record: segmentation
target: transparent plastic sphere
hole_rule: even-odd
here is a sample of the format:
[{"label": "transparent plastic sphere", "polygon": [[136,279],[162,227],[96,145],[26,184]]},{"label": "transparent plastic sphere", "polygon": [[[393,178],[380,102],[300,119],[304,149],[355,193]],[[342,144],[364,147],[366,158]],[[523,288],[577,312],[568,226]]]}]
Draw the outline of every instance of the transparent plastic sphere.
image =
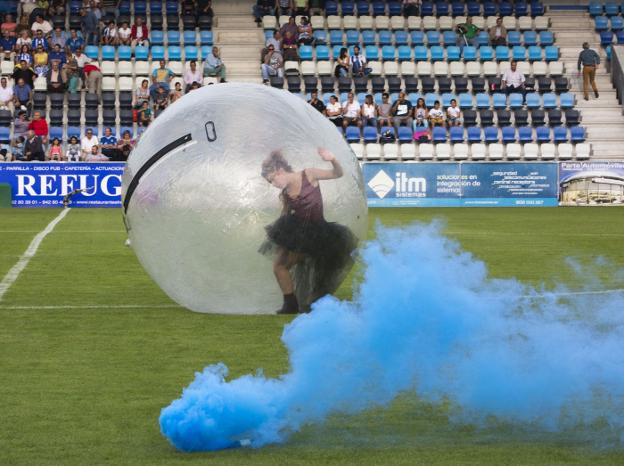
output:
[{"label": "transparent plastic sphere", "polygon": [[334,125],[304,100],[288,92],[254,84],[229,83],[205,86],[184,96],[158,116],[142,135],[127,163],[123,179],[124,218],[133,250],[147,272],[174,301],[193,311],[240,314],[274,313],[282,304],[282,294],[273,273],[272,257],[260,251],[268,239],[265,227],[281,217],[283,206],[278,189],[261,176],[263,161],[274,151],[280,151],[295,172],[310,168],[332,169],[332,165],[320,157],[318,148],[325,148],[334,154],[344,173],[340,178],[319,181],[325,219],[348,228],[358,240],[364,239],[367,231],[367,209],[360,166],[353,152]]}]

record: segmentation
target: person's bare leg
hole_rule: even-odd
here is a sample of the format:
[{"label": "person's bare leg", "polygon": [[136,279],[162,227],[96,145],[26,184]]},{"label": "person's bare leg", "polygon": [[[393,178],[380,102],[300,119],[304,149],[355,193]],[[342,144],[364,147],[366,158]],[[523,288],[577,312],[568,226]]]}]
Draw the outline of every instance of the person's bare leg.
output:
[{"label": "person's bare leg", "polygon": [[290,274],[290,270],[300,259],[302,255],[282,250],[280,250],[274,263],[274,273],[284,297],[283,307],[277,313],[299,313],[299,306],[294,291],[294,287],[291,275]]}]

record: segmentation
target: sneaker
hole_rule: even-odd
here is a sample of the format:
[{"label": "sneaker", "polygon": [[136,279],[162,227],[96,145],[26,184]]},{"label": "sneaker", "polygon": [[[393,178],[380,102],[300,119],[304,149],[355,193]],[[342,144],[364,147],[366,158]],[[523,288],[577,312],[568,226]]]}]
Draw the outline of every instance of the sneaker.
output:
[{"label": "sneaker", "polygon": [[595,90],[594,94],[597,99],[599,97],[599,93],[596,91]]},{"label": "sneaker", "polygon": [[588,101],[589,99],[589,97],[588,96],[584,96],[584,100]]}]

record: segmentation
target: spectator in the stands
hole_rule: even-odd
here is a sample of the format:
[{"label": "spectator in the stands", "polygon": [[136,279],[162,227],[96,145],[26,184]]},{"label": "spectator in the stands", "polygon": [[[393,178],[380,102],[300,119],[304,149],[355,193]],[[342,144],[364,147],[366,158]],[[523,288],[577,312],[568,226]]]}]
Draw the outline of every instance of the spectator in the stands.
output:
[{"label": "spectator in the stands", "polygon": [[99,24],[98,19],[94,10],[89,8],[88,10],[83,8],[80,11],[82,31],[84,35],[86,44],[89,45],[97,45],[99,42]]},{"label": "spectator in the stands", "polygon": [[25,62],[28,66],[32,66],[33,62],[33,58],[30,52],[30,47],[26,45],[22,45],[24,46],[21,46],[20,50],[16,57],[16,62],[20,63],[21,61]]},{"label": "spectator in the stands", "polygon": [[424,98],[418,98],[414,110],[414,131],[421,129],[426,129],[429,125],[429,111],[426,105]]},{"label": "spectator in the stands", "polygon": [[140,16],[136,16],[135,21],[131,29],[131,45],[134,47],[138,45],[145,46],[149,46],[149,39],[148,41],[149,34],[147,26],[143,22],[143,18]]},{"label": "spectator in the stands", "polygon": [[283,57],[279,51],[275,50],[274,46],[270,45],[262,63],[261,68],[263,83],[268,83],[271,76],[283,77]]},{"label": "spectator in the stands", "polygon": [[253,12],[255,20],[259,27],[261,25],[263,16],[274,16],[275,12],[276,0],[257,0],[255,5],[253,7]]},{"label": "spectator in the stands", "polygon": [[99,67],[96,62],[89,62],[84,65],[83,71],[85,76],[87,91],[89,93],[100,95],[101,91],[103,76]]},{"label": "spectator in the stands", "polygon": [[37,15],[36,18],[35,22],[31,25],[31,30],[33,33],[38,30],[42,30],[44,35],[48,35],[52,30],[53,29],[49,21],[45,20],[42,15]]},{"label": "spectator in the stands", "polygon": [[132,44],[132,31],[127,22],[124,21],[118,29],[118,45],[128,45],[128,46]]},{"label": "spectator in the stands", "polygon": [[79,49],[80,49],[84,46],[84,42],[83,37],[79,36],[76,29],[70,29],[70,37],[66,40],[66,45],[70,50],[73,54]]},{"label": "spectator in the stands", "polygon": [[65,157],[63,153],[63,149],[61,145],[59,138],[54,138],[51,142],[46,159],[46,160],[51,161],[62,161]]},{"label": "spectator in the stands", "polygon": [[370,126],[377,127],[378,110],[376,105],[371,94],[367,94],[364,102],[361,107],[362,126]]},{"label": "spectator in the stands", "polygon": [[47,141],[49,130],[48,125],[46,119],[41,117],[41,113],[38,111],[33,112],[33,120],[28,124],[28,129],[34,131],[36,135],[42,138],[43,143],[47,143]]},{"label": "spectator in the stands", "polygon": [[60,65],[61,69],[66,62],[66,53],[62,51],[61,47],[58,43],[53,46],[53,50],[49,53],[49,60],[51,64],[54,61],[58,61]]},{"label": "spectator in the stands", "polygon": [[14,95],[13,88],[9,85],[6,77],[2,76],[0,79],[0,109],[4,110],[8,110],[12,112],[14,108],[13,101]]},{"label": "spectator in the stands", "polygon": [[109,45],[116,46],[119,42],[119,38],[118,29],[114,21],[110,20],[108,24],[103,30],[102,35],[102,41],[101,41],[103,45]]},{"label": "spectator in the stands", "polygon": [[420,16],[420,10],[421,0],[402,0],[403,10],[403,14],[405,17],[412,16]]},{"label": "spectator in the stands", "polygon": [[27,161],[45,161],[45,152],[43,144],[41,137],[37,136],[33,130],[28,130],[26,139],[24,147],[24,154]]},{"label": "spectator in the stands", "polygon": [[393,122],[392,117],[392,105],[389,100],[389,95],[386,91],[382,95],[382,102],[377,106],[378,118],[378,123],[379,127],[386,126],[392,126]]},{"label": "spectator in the stands", "polygon": [[524,88],[525,78],[524,74],[521,71],[517,70],[517,65],[516,61],[511,61],[510,68],[506,70],[501,79],[502,88],[505,92],[508,95],[512,93],[519,93],[524,94],[525,90]]},{"label": "spectator in the stands", "polygon": [[120,160],[119,151],[117,145],[118,141],[116,136],[112,133],[112,129],[109,127],[104,128],[104,134],[99,141],[102,154],[111,160],[115,161]]},{"label": "spectator in the stands", "polygon": [[284,35],[282,42],[282,52],[284,61],[298,61],[299,58],[298,53],[298,47],[296,38],[289,29],[287,30]]},{"label": "spectator in the stands", "polygon": [[81,73],[82,73],[84,68],[86,64],[91,62],[91,60],[87,55],[83,53],[83,49],[79,47],[73,55],[73,57],[76,61],[77,66]]},{"label": "spectator in the stands", "polygon": [[49,69],[48,58],[48,54],[46,50],[40,45],[39,45],[35,51],[33,58],[34,69],[35,73],[39,76],[45,76]]},{"label": "spectator in the stands", "polygon": [[489,29],[489,34],[490,42],[492,46],[503,46],[507,45],[507,31],[503,23],[502,17],[498,17],[496,20],[496,24]]},{"label": "spectator in the stands", "polygon": [[458,34],[457,42],[459,46],[463,48],[465,45],[478,46],[478,42],[477,38],[479,31],[478,27],[472,23],[472,17],[468,16],[465,23],[457,24],[456,30]]},{"label": "spectator in the stands", "polygon": [[410,101],[406,98],[405,92],[400,92],[398,100],[393,104],[392,112],[395,131],[398,135],[398,128],[403,125],[411,128],[413,123],[412,112],[412,105]]},{"label": "spectator in the stands", "polygon": [[120,153],[121,161],[126,161],[135,143],[129,131],[125,130],[122,135],[122,138],[118,142],[117,147]]},{"label": "spectator in the stands", "polygon": [[79,162],[81,159],[81,146],[76,136],[71,136],[66,152],[65,157],[67,161],[72,162]]},{"label": "spectator in the stands", "polygon": [[325,109],[326,107],[324,103],[319,99],[318,98],[318,91],[315,89],[311,91],[311,99],[307,102],[311,105],[318,111],[322,114],[325,114]]},{"label": "spectator in the stands", "polygon": [[51,0],[49,3],[49,10],[48,8],[49,15],[53,16],[58,15],[64,15],[65,11],[65,5],[66,1],[64,0]]},{"label": "spectator in the stands", "polygon": [[101,153],[99,145],[93,145],[90,152],[86,157],[85,160],[88,162],[108,162],[110,159],[103,154]]},{"label": "spectator in the stands", "polygon": [[153,113],[155,118],[159,116],[167,107],[169,103],[169,93],[165,91],[163,87],[159,87],[154,98],[154,106],[153,104],[154,109]]},{"label": "spectator in the stands", "polygon": [[67,87],[68,92],[73,94],[77,92],[80,84],[80,74],[81,72],[78,66],[77,61],[70,50],[66,55],[66,61],[62,68],[62,70],[65,75],[65,80]]},{"label": "spectator in the stands", "polygon": [[14,129],[13,133],[15,138],[22,136],[26,136],[30,122],[27,118],[27,111],[19,110],[17,118],[14,121]]},{"label": "spectator in the stands", "polygon": [[309,20],[307,16],[302,16],[300,24],[298,27],[298,36],[297,41],[299,45],[314,45],[313,29]]},{"label": "spectator in the stands", "polygon": [[190,63],[189,68],[185,72],[183,78],[185,88],[184,92],[188,92],[194,82],[200,83],[204,82],[203,81],[202,73],[197,69],[197,62],[193,59]]},{"label": "spectator in the stands", "polygon": [[0,142],[0,162],[8,162],[12,161],[13,157],[12,153],[12,149],[9,143],[4,142]]},{"label": "spectator in the stands", "polygon": [[329,119],[334,125],[338,127],[342,127],[343,123],[343,112],[342,107],[337,98],[336,95],[331,95],[328,103],[326,107],[326,114]]},{"label": "spectator in the stands", "polygon": [[349,126],[355,125],[359,128],[362,124],[361,117],[361,111],[359,103],[355,100],[353,92],[349,92],[346,101],[342,103],[343,126],[345,128]]},{"label": "spectator in the stands", "polygon": [[44,37],[43,33],[40,29],[35,32],[35,37],[33,38],[31,42],[31,46],[32,50],[36,50],[40,45],[43,49],[48,50],[49,48],[48,40]]},{"label": "spectator in the stands", "polygon": [[152,99],[155,99],[159,88],[163,88],[168,95],[170,88],[170,83],[174,76],[172,70],[167,67],[164,60],[160,60],[159,67],[154,69],[151,75],[152,83],[149,89],[150,95]]},{"label": "spectator in the stands", "polygon": [[169,99],[170,103],[172,103],[176,101],[182,97],[184,93],[182,89],[182,85],[179,81],[175,83],[174,88],[170,93],[169,95]]},{"label": "spectator in the stands", "polygon": [[265,54],[267,50],[268,52],[268,47],[273,44],[274,49],[280,52],[281,53],[282,36],[279,30],[275,30],[272,37],[268,39],[267,40],[265,45],[266,47]]},{"label": "spectator in the stands", "polygon": [[60,26],[56,26],[50,37],[49,43],[51,47],[53,47],[58,44],[62,50],[64,49],[67,41],[67,36],[64,30],[62,30]]},{"label": "spectator in the stands", "polygon": [[141,108],[137,114],[137,122],[139,126],[143,127],[147,127],[151,123],[152,117],[152,113],[149,107],[149,102],[144,101]]},{"label": "spectator in the stands", "polygon": [[[15,50],[17,39],[14,37],[9,36],[9,35],[6,31],[2,33],[2,38],[0,38],[0,47],[2,47],[5,53],[6,56],[8,51],[9,55]],[[3,57],[4,60],[7,57]]]},{"label": "spectator in the stands", "polygon": [[34,79],[36,74],[30,65],[24,60],[22,60],[14,67],[13,78],[14,82],[18,82],[21,78],[28,85],[32,88],[34,84]]},{"label": "spectator in the stands", "polygon": [[294,9],[293,1],[291,0],[277,0],[278,5],[279,9],[278,14],[281,16],[287,15],[291,15],[293,13]]},{"label": "spectator in the stands", "polygon": [[294,12],[293,14],[298,15],[302,15],[309,16],[310,12],[310,8],[309,1],[307,0],[293,0]]},{"label": "spectator in the stands", "polygon": [[12,14],[6,14],[5,18],[0,27],[0,31],[2,34],[7,33],[8,37],[16,38],[17,27],[17,23],[16,23]]},{"label": "spectator in the stands", "polygon": [[433,108],[429,110],[429,122],[431,127],[444,126],[445,123],[444,112],[440,105],[440,101],[436,100]]},{"label": "spectator in the stands", "polygon": [[133,104],[133,109],[138,110],[143,107],[143,103],[147,101],[149,105],[150,95],[149,83],[147,79],[143,79],[140,85],[135,89],[134,93]]},{"label": "spectator in the stands", "polygon": [[449,127],[454,126],[461,126],[462,122],[462,113],[460,108],[458,107],[456,99],[451,99],[450,104],[446,111],[446,115],[447,123]]},{"label": "spectator in the stands", "polygon": [[27,29],[23,29],[19,34],[19,36],[16,40],[16,42],[15,46],[17,51],[21,50],[22,46],[25,45],[29,47],[29,49],[32,45],[32,40],[30,36],[29,32]]},{"label": "spectator in the stands", "polygon": [[92,128],[87,128],[85,134],[81,140],[81,145],[82,159],[86,159],[91,152],[92,147],[98,145],[99,143],[98,137],[94,133]]},{"label": "spectator in the stands", "polygon": [[210,54],[205,59],[203,72],[204,76],[219,77],[222,83],[226,82],[226,67],[222,60],[220,56],[218,47],[213,46]]},{"label": "spectator in the stands", "polygon": [[360,47],[356,44],[353,49],[353,54],[350,58],[351,67],[353,76],[366,76],[370,73],[371,69],[366,67],[367,61],[365,57],[360,53]]},{"label": "spectator in the stands", "polygon": [[583,49],[578,56],[577,68],[580,73],[582,65],[583,87],[584,100],[589,100],[589,89],[591,85],[596,99],[599,95],[595,80],[596,69],[600,64],[600,57],[596,51],[590,48],[589,43],[585,42],[581,45]]},{"label": "spectator in the stands", "polygon": [[17,83],[14,88],[14,103],[16,108],[23,107],[25,108],[28,115],[30,112],[32,97],[32,86],[31,86],[25,82],[24,78],[21,77],[16,80]]},{"label": "spectator in the stands", "polygon": [[295,39],[296,42],[297,38],[298,32],[298,27],[296,23],[296,17],[294,16],[290,16],[287,23],[281,26],[280,31],[281,34],[284,39],[285,36],[287,31],[290,31]]},{"label": "spectator in the stands", "polygon": [[22,135],[18,136],[14,134],[14,138],[11,142],[11,149],[13,160],[18,161],[25,161],[24,149],[25,145],[25,136]]},{"label": "spectator in the stands", "polygon": [[349,74],[351,66],[347,48],[343,47],[340,50],[338,59],[337,59],[334,71],[334,76],[338,78],[341,77],[347,77]]},{"label": "spectator in the stands", "polygon": [[213,17],[214,15],[212,8],[212,0],[197,0],[196,11],[197,12],[196,17],[198,18],[201,16],[208,16]]},{"label": "spectator in the stands", "polygon": [[[192,91],[198,89],[202,87],[198,82],[193,82],[191,86],[189,91]],[[214,84],[212,83],[207,83],[210,84]]]},{"label": "spectator in the stands", "polygon": [[54,59],[51,63],[51,67],[46,76],[47,90],[51,93],[63,93],[65,90],[65,77],[60,66],[60,62]]}]

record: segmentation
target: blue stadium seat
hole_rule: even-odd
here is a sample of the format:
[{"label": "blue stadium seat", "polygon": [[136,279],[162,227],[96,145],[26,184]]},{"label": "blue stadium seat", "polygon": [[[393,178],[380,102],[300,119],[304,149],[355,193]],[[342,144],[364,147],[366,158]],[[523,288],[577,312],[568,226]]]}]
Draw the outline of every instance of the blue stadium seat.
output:
[{"label": "blue stadium seat", "polygon": [[299,47],[299,56],[302,61],[309,61],[313,59],[313,50],[312,46],[306,45],[302,45],[300,46]]},{"label": "blue stadium seat", "polygon": [[[151,47],[151,52],[152,60],[161,60],[165,59],[165,50],[163,46],[155,46]],[[136,54],[136,50],[135,48],[135,52]]]},{"label": "blue stadium seat", "polygon": [[364,142],[369,143],[376,143],[378,139],[378,135],[377,128],[370,126],[366,126],[363,130],[363,136]]},{"label": "blue stadium seat", "polygon": [[7,144],[10,142],[10,127],[0,126],[0,143]]},{"label": "blue stadium seat", "polygon": [[480,127],[476,126],[472,126],[467,129],[467,138],[468,142],[473,143],[477,143],[481,142],[483,137],[482,134],[482,130]]},{"label": "blue stadium seat", "polygon": [[347,45],[356,45],[360,43],[359,31],[355,30],[347,30],[345,36],[346,34],[346,41]]},{"label": "blue stadium seat", "polygon": [[467,3],[467,10],[468,16],[481,16],[481,6],[479,2],[473,0],[469,0]]},{"label": "blue stadium seat", "polygon": [[457,43],[457,34],[453,31],[444,31],[443,34],[443,44],[446,46],[455,46]]},{"label": "blue stadium seat", "polygon": [[529,61],[533,62],[534,61],[541,61],[542,59],[542,48],[534,45],[535,46],[530,46],[528,49],[528,57]]},{"label": "blue stadium seat", "polygon": [[449,131],[449,138],[450,142],[455,143],[462,143],[464,140],[464,128],[462,127],[456,126],[452,126]]},{"label": "blue stadium seat", "polygon": [[[416,92],[412,92],[408,94],[408,99],[412,104],[414,107],[416,104],[418,99],[422,97],[420,93]],[[379,98],[380,96],[379,102],[381,102],[381,93],[379,93]]]},{"label": "blue stadium seat", "polygon": [[544,52],[546,62],[547,61],[557,61],[559,58],[559,48],[556,46],[546,46]]},{"label": "blue stadium seat", "polygon": [[359,104],[361,105],[363,104],[368,93],[366,92],[359,92],[358,94],[357,92],[356,98]]},{"label": "blue stadium seat", "polygon": [[424,98],[425,100],[425,104],[428,108],[432,108],[437,100],[440,100],[440,96],[437,94],[432,92],[428,92],[430,93],[425,94]]},{"label": "blue stadium seat", "polygon": [[497,143],[499,140],[499,133],[498,128],[497,128],[493,126],[486,126],[484,129],[484,139],[486,143]]},{"label": "blue stadium seat", "polygon": [[448,93],[442,93],[442,99],[441,104],[444,110],[445,109],[451,106],[451,100],[457,100],[458,97],[455,94],[446,92]]},{"label": "blue stadium seat", "polygon": [[523,46],[514,46],[512,50],[512,59],[516,61],[525,61],[527,57],[527,51],[525,47]]},{"label": "blue stadium seat", "polygon": [[458,104],[461,109],[471,109],[473,106],[473,99],[472,94],[465,92],[467,93],[461,93],[459,96],[458,100]]},{"label": "blue stadium seat", "polygon": [[394,46],[390,45],[386,45],[382,47],[382,60],[385,61],[394,61],[396,58],[396,50]]},{"label": "blue stadium seat", "polygon": [[375,61],[379,60],[379,49],[375,46],[370,45],[372,46],[366,46],[365,50],[365,54],[368,61]]},{"label": "blue stadium seat", "polygon": [[598,31],[605,31],[607,30],[609,26],[608,19],[606,16],[598,16],[594,18],[595,24],[595,30]]},{"label": "blue stadium seat", "polygon": [[402,14],[402,6],[400,1],[394,1],[390,0],[388,4],[388,12],[389,16],[398,16]]},{"label": "blue stadium seat", "polygon": [[163,45],[164,43],[164,34],[162,31],[156,30],[152,30],[150,34],[150,41],[152,45]]},{"label": "blue stadium seat", "polygon": [[464,61],[476,61],[477,59],[477,50],[475,47],[471,46],[465,46],[462,53]]},{"label": "blue stadium seat", "polygon": [[342,45],[343,43],[343,34],[342,30],[332,30],[331,29],[329,38],[330,44],[330,45],[334,46],[335,45]]},{"label": "blue stadium seat", "polygon": [[338,15],[338,3],[339,2],[335,1],[327,0],[325,6],[325,12],[327,16],[334,16]]},{"label": "blue stadium seat", "polygon": [[486,46],[490,44],[489,37],[488,33],[485,31],[480,31],[477,36],[477,45],[480,46]]},{"label": "blue stadium seat", "polygon": [[145,0],[135,0],[134,3],[134,15],[145,16],[147,11],[147,4]]},{"label": "blue stadium seat", "polygon": [[400,143],[408,143],[412,142],[413,138],[413,133],[411,128],[403,126],[398,127],[398,139]]},{"label": "blue stadium seat", "polygon": [[526,105],[528,109],[533,109],[540,108],[541,106],[541,101],[540,96],[537,92],[533,92],[531,93],[527,93],[525,97],[526,99]]},{"label": "blue stadium seat", "polygon": [[544,5],[541,3],[537,1],[533,1],[531,4],[531,16],[535,17],[538,16],[543,16],[545,11]]},{"label": "blue stadium seat", "polygon": [[370,5],[368,1],[358,1],[357,4],[357,10],[358,16],[368,16],[370,13]]},{"label": "blue stadium seat", "polygon": [[334,60],[338,59],[339,57],[341,48],[343,48],[343,46],[341,45],[334,45],[332,48],[332,56]]},{"label": "blue stadium seat", "polygon": [[586,137],[585,134],[585,130],[583,127],[579,126],[575,126],[571,128],[570,129],[570,141],[573,143],[577,143],[584,142]]},{"label": "blue stadium seat", "polygon": [[523,107],[523,103],[524,99],[522,94],[520,93],[511,93],[509,97],[509,108],[512,109],[518,109]]},{"label": "blue stadium seat", "polygon": [[169,15],[175,15],[179,14],[179,5],[177,0],[167,0],[166,3],[166,14]]},{"label": "blue stadium seat", "polygon": [[369,45],[375,45],[376,43],[376,34],[374,31],[370,30],[365,30],[361,32],[362,42],[364,46]]},{"label": "blue stadium seat", "polygon": [[434,6],[432,2],[428,1],[423,1],[421,5],[421,16],[433,16],[434,14]]},{"label": "blue stadium seat", "polygon": [[71,0],[69,4],[70,8],[70,14],[73,15],[77,15],[79,14],[82,7],[82,1],[78,0]]},{"label": "blue stadium seat", "polygon": [[103,46],[102,47],[102,60],[109,61],[114,61],[115,59],[115,46],[105,45]]},{"label": "blue stadium seat", "polygon": [[185,60],[197,60],[199,52],[197,47],[194,45],[188,45],[184,47],[184,52]]},{"label": "blue stadium seat", "polygon": [[399,46],[404,45],[408,45],[409,41],[409,35],[406,31],[402,30],[398,30],[393,33],[395,34],[394,35],[395,45]]},{"label": "blue stadium seat", "polygon": [[437,31],[427,31],[426,36],[427,34],[427,42],[430,47],[433,45],[440,45],[441,41],[440,33]]},{"label": "blue stadium seat", "polygon": [[425,41],[425,35],[422,31],[416,30],[417,31],[412,31],[411,30],[410,35],[412,46],[424,45]]},{"label": "blue stadium seat", "polygon": [[341,12],[343,16],[353,16],[355,13],[355,4],[353,0],[342,0],[341,8]]},{"label": "blue stadium seat", "polygon": [[436,1],[435,6],[435,10],[436,16],[440,17],[441,16],[448,16],[449,14],[449,6],[447,2],[443,0],[441,1]]},{"label": "blue stadium seat", "polygon": [[378,37],[379,45],[383,46],[388,45],[392,45],[393,41],[392,36],[393,38],[392,32],[388,30],[382,30],[378,31]]},{"label": "blue stadium seat", "polygon": [[516,141],[516,131],[514,127],[511,126],[507,126],[502,128],[501,133],[502,131],[502,142],[505,143],[512,143]]},{"label": "blue stadium seat", "polygon": [[522,34],[518,31],[510,30],[512,31],[508,31],[507,36],[507,42],[509,46],[514,46],[521,45],[522,43]]},{"label": "blue stadium seat", "polygon": [[493,94],[492,101],[492,105],[494,109],[504,109],[507,107],[506,96],[505,94],[498,92]]},{"label": "blue stadium seat", "polygon": [[603,31],[601,32],[600,33],[600,41],[602,46],[606,46],[612,44],[613,40],[613,32],[609,31]]},{"label": "blue stadium seat", "polygon": [[460,16],[464,16],[465,14],[465,10],[466,6],[464,2],[461,0],[454,0],[452,3],[451,8],[451,12],[454,17]]},{"label": "blue stadium seat", "polygon": [[446,142],[447,137],[447,133],[445,128],[437,126],[432,129],[432,138],[433,142],[437,143],[441,143]]},{"label": "blue stadium seat", "polygon": [[564,143],[568,141],[568,137],[567,128],[564,126],[559,126],[554,128],[553,133],[553,141],[556,143]]},{"label": "blue stadium seat", "polygon": [[432,62],[439,61],[443,61],[444,59],[444,48],[441,46],[438,45],[430,47],[431,60]]},{"label": "blue stadium seat", "polygon": [[526,47],[536,45],[538,44],[538,36],[536,32],[534,31],[525,31],[523,36],[524,40],[524,44]]},{"label": "blue stadium seat", "polygon": [[560,105],[559,105],[561,109],[570,109],[574,107],[575,101],[575,97],[573,93],[569,92],[565,92],[560,94]]},{"label": "blue stadium seat", "polygon": [[479,109],[488,109],[490,106],[490,99],[488,94],[486,93],[478,93],[476,96],[476,107]]},{"label": "blue stadium seat", "polygon": [[121,61],[130,61],[132,57],[132,50],[130,46],[128,46],[122,45],[124,46],[119,46],[117,50],[118,52],[118,59]]},{"label": "blue stadium seat", "polygon": [[179,61],[181,60],[182,50],[181,52],[181,47],[177,46],[169,46],[167,51],[168,59],[170,60]]},{"label": "blue stadium seat", "polygon": [[129,16],[131,13],[131,4],[129,0],[123,0],[119,2],[118,9],[120,15]]},{"label": "blue stadium seat", "polygon": [[401,61],[409,61],[413,58],[411,54],[412,50],[410,46],[404,45],[402,45],[398,47],[398,60]]},{"label": "blue stadium seat", "polygon": [[68,139],[72,137],[73,136],[75,136],[80,139],[81,131],[80,127],[69,126],[68,128],[67,126],[67,137]]},{"label": "blue stadium seat", "polygon": [[618,44],[623,44],[624,42],[624,31],[618,31],[616,34],[616,39]]},{"label": "blue stadium seat", "polygon": [[[321,61],[326,61],[330,60],[330,50],[328,46],[326,45],[319,45],[317,46],[316,47],[316,60]],[[365,52],[368,57],[368,51],[368,47],[367,47]]]},{"label": "blue stadium seat", "polygon": [[94,60],[97,60],[99,56],[99,50],[100,50],[98,46],[88,45],[84,48],[85,55]]},{"label": "blue stadium seat", "polygon": [[531,127],[527,126],[523,126],[518,128],[518,141],[521,143],[528,143],[533,141],[533,132]]},{"label": "blue stadium seat", "polygon": [[345,135],[347,142],[351,143],[355,143],[360,141],[361,136],[360,135],[360,129],[357,127],[350,126],[346,128]]},{"label": "blue stadium seat", "polygon": [[197,40],[195,31],[193,30],[187,30],[183,32],[183,37],[184,45],[192,45],[192,46],[196,45]]},{"label": "blue stadium seat", "polygon": [[615,16],[619,14],[619,5],[613,2],[607,2],[604,6],[604,10],[606,15],[611,17]]},{"label": "blue stadium seat", "polygon": [[490,16],[495,16],[497,13],[497,8],[495,3],[490,0],[488,0],[483,3],[483,16],[487,17]]},{"label": "blue stadium seat", "polygon": [[500,17],[501,16],[511,16],[513,13],[513,9],[512,4],[506,1],[502,1],[504,2],[499,3],[499,8],[498,8]]},{"label": "blue stadium seat", "polygon": [[203,46],[209,45],[213,45],[213,35],[212,31],[200,31],[200,45]]},{"label": "blue stadium seat", "polygon": [[546,46],[553,45],[554,43],[554,34],[550,31],[540,31],[539,36],[539,41],[541,46]]},{"label": "blue stadium seat", "polygon": [[605,49],[606,54],[607,58],[607,61],[609,61],[611,60],[612,46],[613,45],[607,45]]},{"label": "blue stadium seat", "polygon": [[56,138],[57,138],[62,141],[63,140],[63,136],[64,130],[62,127],[50,127],[49,132],[49,139],[50,141]]},{"label": "blue stadium seat", "polygon": [[614,16],[610,18],[611,26],[611,30],[614,32],[624,29],[624,23],[622,17],[618,16]]},{"label": "blue stadium seat", "polygon": [[492,47],[490,46],[482,46],[480,47],[479,48],[479,56],[481,61],[493,61],[494,59],[494,51]]},{"label": "blue stadium seat", "polygon": [[452,46],[448,46],[446,49],[447,57],[447,61],[451,62],[452,61],[459,61],[461,57],[461,51],[460,47],[453,45]]},{"label": "blue stadium seat", "polygon": [[[327,32],[324,30],[319,29],[313,31],[313,36],[317,45],[319,45],[327,43]],[[270,30],[271,34],[272,36],[272,30],[271,32]]]},{"label": "blue stadium seat", "polygon": [[527,16],[528,14],[528,6],[526,2],[524,1],[516,1],[514,5],[514,14],[517,16]]},{"label": "blue stadium seat", "polygon": [[414,55],[415,61],[427,61],[428,59],[428,50],[426,46],[418,46],[414,47]]},{"label": "blue stadium seat", "polygon": [[500,62],[501,61],[506,61],[510,60],[510,56],[509,49],[507,46],[497,46],[495,50],[496,50],[496,60]]},{"label": "blue stadium seat", "polygon": [[546,143],[551,141],[551,132],[549,127],[545,126],[540,126],[535,129],[536,136],[536,141],[539,143]]},{"label": "blue stadium seat", "polygon": [[201,55],[202,59],[206,59],[211,53],[212,51],[212,47],[210,46],[202,46],[201,49]]},{"label": "blue stadium seat", "polygon": [[603,11],[603,7],[601,2],[593,1],[589,4],[588,8],[590,16],[595,16],[602,15]]},{"label": "blue stadium seat", "polygon": [[162,1],[160,0],[151,0],[150,3],[150,13],[153,15],[158,15],[162,14]]}]

